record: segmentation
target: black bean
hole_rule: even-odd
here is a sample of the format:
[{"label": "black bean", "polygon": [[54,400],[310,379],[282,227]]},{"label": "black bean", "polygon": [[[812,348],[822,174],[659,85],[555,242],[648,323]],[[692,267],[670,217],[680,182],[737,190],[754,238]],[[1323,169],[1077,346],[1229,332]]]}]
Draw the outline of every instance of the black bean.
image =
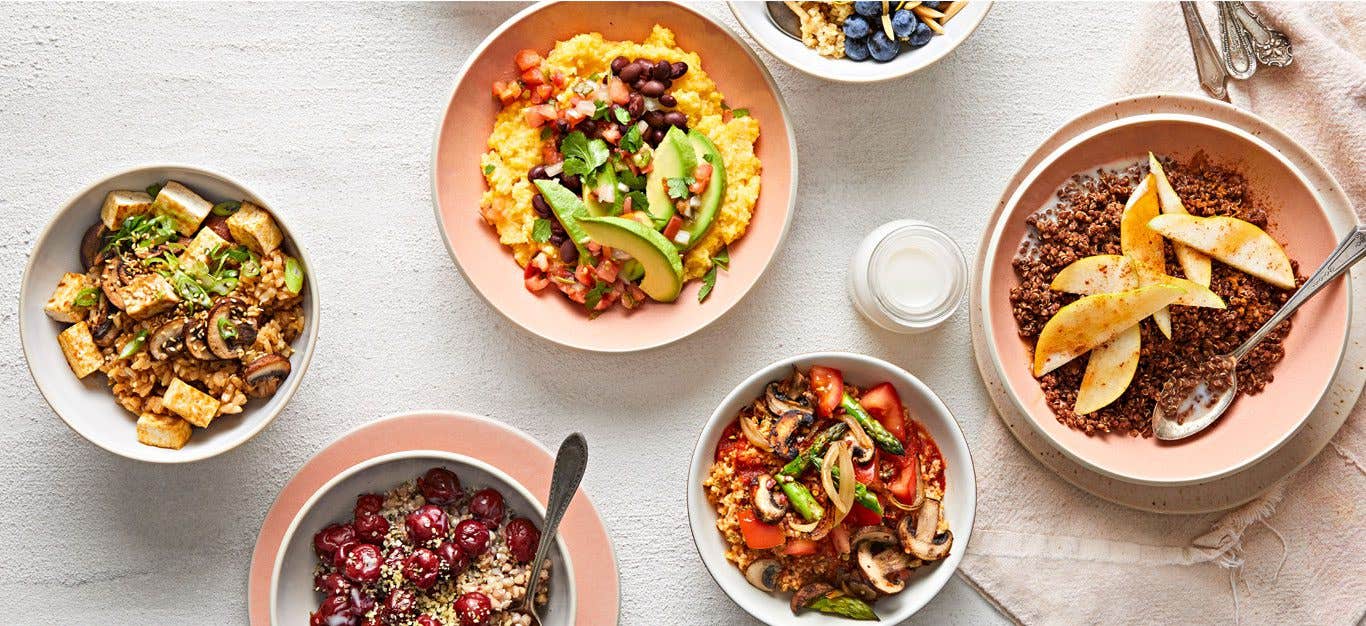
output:
[{"label": "black bean", "polygon": [[657,98],[665,93],[665,86],[662,82],[655,80],[649,80],[640,89],[640,91],[644,96]]},{"label": "black bean", "polygon": [[628,100],[627,109],[632,118],[638,118],[644,113],[644,97],[638,93],[631,93]]},{"label": "black bean", "polygon": [[610,63],[611,71],[615,74],[620,74],[623,69],[631,62],[623,56],[618,56]]},{"label": "black bean", "polygon": [[687,73],[688,69],[688,65],[684,62],[678,61],[680,62],[674,62],[671,66],[671,78],[676,79],[681,77]]},{"label": "black bean", "polygon": [[533,208],[540,217],[549,218],[553,214],[549,205],[539,193],[533,196],[532,201]]},{"label": "black bean", "polygon": [[643,88],[647,81],[647,79],[643,77],[639,78],[630,85],[631,89],[638,92]]},{"label": "black bean", "polygon": [[662,128],[665,124],[665,113],[662,111],[655,110],[657,111],[650,111],[643,114],[642,119],[652,128]]},{"label": "black bean", "polygon": [[666,91],[672,87],[673,81],[669,79],[664,79],[660,81]]},{"label": "black bean", "polygon": [[665,130],[662,128],[655,128],[649,131],[648,142],[653,145],[659,144],[663,139],[665,135]]},{"label": "black bean", "polygon": [[576,263],[580,256],[578,249],[574,242],[567,239],[559,243],[559,251],[561,259],[564,263],[569,264]]},{"label": "black bean", "polygon": [[635,64],[630,64],[625,66],[618,72],[618,76],[626,83],[633,83],[642,76],[642,71],[640,66]]},{"label": "black bean", "polygon": [[653,66],[651,74],[656,80],[662,80],[670,78],[672,74],[672,67],[670,63],[664,60],[660,60]]},{"label": "black bean", "polygon": [[552,244],[556,245],[560,245],[568,241],[567,234],[560,232],[562,233],[551,233],[549,240]]},{"label": "black bean", "polygon": [[565,235],[566,231],[562,223],[556,219],[551,221],[551,226],[552,234],[557,234]]},{"label": "black bean", "polygon": [[576,193],[580,192],[582,188],[582,184],[581,179],[577,176],[561,176],[561,184],[566,188]]},{"label": "black bean", "polygon": [[687,124],[687,119],[686,115],[678,111],[672,111],[664,115],[664,122],[666,126],[685,127]]},{"label": "black bean", "polygon": [[549,178],[545,171],[545,166],[541,165],[533,166],[528,173],[528,179],[533,181],[540,179],[545,179]]},{"label": "black bean", "polygon": [[659,97],[659,103],[665,106],[672,107],[677,106],[677,101],[675,97],[671,94],[665,94]]}]

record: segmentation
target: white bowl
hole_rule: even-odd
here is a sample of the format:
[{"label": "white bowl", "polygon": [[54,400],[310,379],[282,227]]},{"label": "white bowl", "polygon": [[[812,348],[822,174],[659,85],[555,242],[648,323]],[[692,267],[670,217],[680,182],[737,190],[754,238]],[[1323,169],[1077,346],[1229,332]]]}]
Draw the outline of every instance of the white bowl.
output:
[{"label": "white bowl", "polygon": [[933,36],[928,44],[919,48],[904,50],[890,62],[878,62],[870,59],[862,62],[825,57],[781,31],[770,19],[764,2],[754,1],[730,2],[730,7],[737,20],[747,33],[766,51],[791,66],[810,75],[836,82],[855,83],[873,83],[905,77],[933,64],[947,55],[974,32],[986,16],[992,3],[985,0],[970,0],[965,7],[946,24],[945,34]]},{"label": "white bowl", "polygon": [[[21,283],[19,310],[20,339],[31,375],[49,405],[70,428],[99,447],[130,459],[158,463],[181,463],[205,459],[232,449],[256,435],[278,415],[297,389],[311,359],[318,332],[319,294],[307,255],[279,210],[226,175],[187,165],[147,165],[109,175],[85,188],[59,210],[35,243]],[[212,202],[247,199],[269,210],[286,237],[283,249],[301,262],[307,277],[303,294],[305,326],[290,360],[291,372],[271,398],[248,402],[241,414],[218,417],[208,429],[196,428],[188,444],[178,451],[139,444],[135,430],[136,416],[117,404],[103,374],[97,373],[80,380],[71,372],[56,338],[66,325],[50,320],[42,309],[63,273],[80,272],[79,249],[84,232],[99,219],[100,206],[107,192],[120,189],[139,190],[168,179],[180,182]]]},{"label": "white bowl", "polygon": [[[313,534],[329,524],[351,520],[357,496],[366,493],[382,493],[405,481],[413,480],[436,464],[454,471],[466,492],[489,487],[498,490],[504,497],[506,509],[510,514],[530,518],[539,529],[544,529],[544,509],[528,490],[502,471],[474,458],[452,453],[432,450],[412,450],[375,457],[345,470],[322,486],[302,507],[284,535],[272,573],[270,607],[272,623],[278,626],[307,626],[310,612],[316,610],[323,597],[313,590],[314,567],[317,562],[312,540]],[[571,624],[577,609],[572,563],[562,538],[557,536],[555,545],[547,559],[552,565],[548,604],[538,611],[545,625]]]},{"label": "white bowl", "polygon": [[730,598],[753,617],[770,624],[800,624],[848,626],[851,620],[807,611],[796,617],[791,613],[788,594],[763,592],[746,581],[742,572],[724,557],[727,546],[716,527],[717,515],[707,499],[702,485],[713,463],[715,447],[725,427],[762,392],[768,382],[786,378],[794,365],[803,368],[821,364],[841,370],[846,381],[865,386],[885,382],[892,383],[912,417],[922,423],[937,443],[947,466],[944,512],[955,539],[951,554],[941,561],[917,570],[902,593],[878,600],[874,607],[883,623],[898,623],[913,615],[941,590],[961,562],[970,541],[976,506],[975,475],[969,450],[961,429],[943,402],[920,380],[899,367],[879,359],[850,353],[828,352],[789,357],[768,365],[737,386],[721,403],[703,429],[695,449],[689,473],[687,500],[690,526],[695,545],[709,573]]}]

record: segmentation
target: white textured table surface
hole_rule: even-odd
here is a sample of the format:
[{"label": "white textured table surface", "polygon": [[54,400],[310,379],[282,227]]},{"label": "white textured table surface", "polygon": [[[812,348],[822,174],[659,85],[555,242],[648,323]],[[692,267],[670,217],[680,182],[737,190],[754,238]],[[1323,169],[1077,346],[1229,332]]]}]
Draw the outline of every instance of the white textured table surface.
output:
[{"label": "white textured table surface", "polygon": [[[964,310],[939,331],[911,338],[890,334],[868,325],[848,306],[843,283],[848,254],[865,232],[888,220],[912,216],[937,223],[960,242],[969,258],[1006,179],[1046,134],[1073,115],[1102,102],[1137,11],[1130,4],[997,4],[977,34],[946,60],[908,80],[870,87],[843,87],[812,79],[761,53],[784,91],[797,133],[801,163],[798,214],[789,238],[764,281],[724,319],[679,344],[643,354],[616,356],[572,352],[528,336],[486,306],[459,278],[437,235],[430,204],[429,158],[435,122],[457,70],[484,36],[523,5],[0,5],[0,213],[6,225],[0,240],[0,416],[0,546],[0,613],[27,623],[244,623],[246,571],[259,524],[278,490],[307,458],[344,431],[385,414],[427,407],[458,408],[505,420],[553,446],[570,429],[587,434],[593,457],[585,483],[614,536],[621,574],[622,620],[626,624],[745,623],[744,615],[707,577],[689,538],[683,495],[688,460],[699,426],[722,396],[750,373],[780,356],[826,348],[865,352],[902,365],[938,390],[972,439],[990,406],[972,362]],[[152,160],[199,164],[234,175],[274,202],[313,257],[312,277],[323,295],[321,334],[315,358],[296,397],[274,424],[249,443],[215,459],[179,468],[139,464],[104,453],[69,431],[44,403],[27,372],[17,337],[17,287],[29,249],[52,213],[80,188],[109,171]],[[989,605],[957,578],[914,622],[981,624],[1002,620]],[[724,4],[704,8],[736,26]]]}]

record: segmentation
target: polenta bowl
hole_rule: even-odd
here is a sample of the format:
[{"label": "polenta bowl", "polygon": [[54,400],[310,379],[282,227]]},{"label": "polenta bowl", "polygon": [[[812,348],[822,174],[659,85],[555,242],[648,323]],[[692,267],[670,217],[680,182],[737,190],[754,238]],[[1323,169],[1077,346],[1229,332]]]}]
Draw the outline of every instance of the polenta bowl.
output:
[{"label": "polenta bowl", "polygon": [[633,3],[629,9],[550,3],[537,5],[513,17],[484,42],[461,73],[438,130],[433,161],[433,196],[438,224],[452,256],[472,288],[502,314],[534,334],[570,347],[609,352],[641,350],[669,343],[703,328],[734,306],[764,272],[788,230],[795,188],[795,145],[784,104],[765,68],[729,30],[691,9],[671,3]]}]

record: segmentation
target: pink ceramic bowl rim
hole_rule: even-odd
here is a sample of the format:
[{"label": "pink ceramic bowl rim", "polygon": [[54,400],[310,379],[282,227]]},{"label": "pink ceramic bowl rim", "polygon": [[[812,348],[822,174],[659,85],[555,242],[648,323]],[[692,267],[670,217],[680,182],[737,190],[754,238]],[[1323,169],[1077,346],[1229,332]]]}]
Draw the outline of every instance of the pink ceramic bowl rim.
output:
[{"label": "pink ceramic bowl rim", "polygon": [[[1032,428],[1070,459],[1098,473],[1126,482],[1162,486],[1175,486],[1207,482],[1234,474],[1272,454],[1298,432],[1308,417],[1309,411],[1298,417],[1292,428],[1287,429],[1266,446],[1229,465],[1178,478],[1156,476],[1119,470],[1096,459],[1080,454],[1039,422],[1044,419],[1056,421],[1050,410],[1047,415],[1039,415],[1029,409],[1017,393],[1003,363],[992,330],[995,324],[991,303],[999,287],[991,282],[991,270],[1002,250],[1002,236],[1011,219],[1023,219],[1023,215],[1016,216],[1017,205],[1025,194],[1054,162],[1084,142],[1121,127],[1152,122],[1172,121],[1203,125],[1237,136],[1273,158],[1313,196],[1315,210],[1322,214],[1323,205],[1321,197],[1296,166],[1273,148],[1255,136],[1231,124],[1187,113],[1146,113],[1122,118],[1093,127],[1067,141],[1041,160],[1015,188],[1001,213],[1001,218],[989,234],[988,244],[981,258],[983,277],[979,296],[986,337],[985,345],[991,357],[991,364],[1015,408],[1024,415]],[[1346,348],[1345,333],[1335,354],[1333,374],[1339,369]],[[1310,407],[1316,406],[1326,392],[1332,379],[1331,374],[1319,388]],[[1340,298],[1350,303],[1350,281],[1341,281],[1344,293]],[[1352,311],[1349,305],[1346,312],[1348,328]]]},{"label": "pink ceramic bowl rim", "polygon": [[[650,350],[679,341],[705,328],[722,317],[743,300],[770,268],[773,260],[787,239],[795,210],[799,171],[797,145],[789,111],[784,98],[767,67],[748,45],[731,29],[711,16],[678,2],[668,1],[652,3],[671,6],[697,17],[728,37],[743,51],[762,77],[777,106],[790,151],[789,184],[785,191],[787,200],[782,224],[776,239],[763,258],[759,270],[737,297],[694,316],[676,332],[652,341],[606,345],[592,343],[579,339],[570,328],[555,335],[537,331],[503,309],[464,267],[443,219],[439,181],[438,161],[444,128],[456,95],[470,70],[492,44],[518,23],[536,13],[562,3],[566,0],[548,0],[530,6],[514,15],[489,34],[470,54],[467,61],[458,72],[435,129],[431,160],[431,195],[434,215],[443,244],[463,279],[482,300],[508,320],[528,332],[548,341],[568,347],[595,352],[618,353]],[[650,303],[646,306],[697,306],[697,303],[683,301],[691,292],[685,287],[684,295],[675,303]],[[762,204],[765,191],[761,188],[758,202]],[[758,262],[751,257],[747,262]]]},{"label": "pink ceramic bowl rim", "polygon": [[[248,615],[250,623],[263,626],[271,623],[272,574],[285,532],[311,496],[338,474],[370,459],[398,452],[430,450],[467,456],[499,469],[536,496],[534,500],[543,507],[553,468],[554,454],[533,437],[501,421],[464,412],[429,409],[389,415],[352,428],[309,458],[281,489],[262,521],[248,570]],[[620,613],[619,574],[610,534],[585,490],[582,486],[563,518],[558,536],[573,557],[577,608],[576,624],[616,624]],[[479,445],[480,437],[493,437],[497,445]]]}]

